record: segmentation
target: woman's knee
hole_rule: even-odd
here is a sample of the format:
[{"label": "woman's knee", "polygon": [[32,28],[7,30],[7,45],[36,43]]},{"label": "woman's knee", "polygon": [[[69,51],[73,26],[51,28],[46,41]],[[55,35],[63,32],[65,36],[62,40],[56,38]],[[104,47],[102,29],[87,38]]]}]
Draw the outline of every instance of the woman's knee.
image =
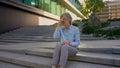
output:
[{"label": "woman's knee", "polygon": [[63,50],[68,50],[69,45],[68,47],[68,45],[64,45],[60,48]]},{"label": "woman's knee", "polygon": [[62,46],[63,45],[60,44],[56,45],[56,48],[61,48]]}]

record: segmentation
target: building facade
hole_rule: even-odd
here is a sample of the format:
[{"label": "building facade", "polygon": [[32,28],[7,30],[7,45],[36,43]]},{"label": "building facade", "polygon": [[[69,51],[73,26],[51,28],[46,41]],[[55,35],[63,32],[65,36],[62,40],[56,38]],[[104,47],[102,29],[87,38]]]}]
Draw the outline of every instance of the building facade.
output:
[{"label": "building facade", "polygon": [[120,0],[105,0],[104,2],[107,4],[104,10],[100,13],[98,13],[98,17],[102,20],[112,19],[119,18],[120,18]]},{"label": "building facade", "polygon": [[0,0],[0,24],[1,22],[0,29],[1,27],[0,32],[0,33],[11,30],[12,29],[18,28],[23,26],[44,25],[50,25],[55,23],[58,22],[59,18],[60,15],[65,12],[69,12],[72,16],[73,20],[86,18],[82,15],[82,13],[77,9],[81,6],[79,6],[79,2],[76,0]]}]

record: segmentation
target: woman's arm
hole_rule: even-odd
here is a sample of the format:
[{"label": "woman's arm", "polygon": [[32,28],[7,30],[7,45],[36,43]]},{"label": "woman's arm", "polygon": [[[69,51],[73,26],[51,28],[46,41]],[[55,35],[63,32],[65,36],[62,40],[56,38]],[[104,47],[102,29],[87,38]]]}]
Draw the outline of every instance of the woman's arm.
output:
[{"label": "woman's arm", "polygon": [[74,41],[70,43],[73,47],[78,47],[78,46],[80,43],[80,33],[78,28],[75,32]]},{"label": "woman's arm", "polygon": [[61,35],[61,27],[62,23],[60,19],[57,24],[57,26],[53,35],[53,39],[54,38],[60,39]]},{"label": "woman's arm", "polygon": [[60,32],[60,28],[56,28],[53,35],[53,38],[60,39],[61,35]]}]

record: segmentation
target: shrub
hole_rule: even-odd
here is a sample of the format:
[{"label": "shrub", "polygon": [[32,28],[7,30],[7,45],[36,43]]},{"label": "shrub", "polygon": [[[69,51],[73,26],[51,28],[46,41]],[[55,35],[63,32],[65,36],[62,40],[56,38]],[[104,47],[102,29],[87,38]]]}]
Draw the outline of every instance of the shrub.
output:
[{"label": "shrub", "polygon": [[120,37],[120,29],[114,29],[113,31],[113,35],[117,38],[119,39]]},{"label": "shrub", "polygon": [[120,35],[120,29],[114,29],[113,34],[116,35]]},{"label": "shrub", "polygon": [[101,27],[106,27],[110,25],[110,22],[108,21],[104,21],[101,23]]},{"label": "shrub", "polygon": [[93,33],[93,28],[90,26],[84,26],[82,30],[82,33],[86,34],[90,34]]},{"label": "shrub", "polygon": [[83,28],[84,26],[88,26],[88,25],[87,21],[85,24],[84,22]]},{"label": "shrub", "polygon": [[101,34],[103,35],[108,39],[119,39],[120,37],[120,29],[109,29],[105,30],[101,30]]},{"label": "shrub", "polygon": [[56,22],[55,24],[51,25],[50,26],[54,28],[58,25],[57,24]]},{"label": "shrub", "polygon": [[[111,28],[107,29],[102,29],[101,27],[97,26],[91,26],[87,24],[89,23],[85,23],[82,30],[82,33],[87,34],[93,34],[95,36],[102,36],[108,39],[120,39],[120,29],[109,29]],[[106,21],[102,23],[101,26],[104,27],[108,26],[110,24],[109,21]]]},{"label": "shrub", "polygon": [[96,29],[94,32],[94,36],[99,37],[103,35],[104,30],[102,29]]},{"label": "shrub", "polygon": [[82,33],[86,34],[90,34],[95,32],[96,30],[100,28],[101,27],[95,26],[85,25],[82,30]]},{"label": "shrub", "polygon": [[88,19],[86,19],[82,20],[83,23],[87,23],[88,21]]},{"label": "shrub", "polygon": [[115,18],[113,19],[108,19],[108,21],[120,21],[120,18]]},{"label": "shrub", "polygon": [[71,24],[77,27],[79,27],[78,23],[73,23]]}]

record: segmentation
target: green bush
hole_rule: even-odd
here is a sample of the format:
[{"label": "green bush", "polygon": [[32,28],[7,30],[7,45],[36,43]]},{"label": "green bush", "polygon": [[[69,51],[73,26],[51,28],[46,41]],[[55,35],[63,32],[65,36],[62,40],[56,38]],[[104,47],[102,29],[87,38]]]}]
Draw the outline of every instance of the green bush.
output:
[{"label": "green bush", "polygon": [[78,23],[73,23],[71,24],[77,27],[79,27]]},{"label": "green bush", "polygon": [[103,29],[99,29],[95,31],[94,36],[103,36],[108,39],[119,39],[120,37],[120,29],[109,29],[105,30]]},{"label": "green bush", "polygon": [[108,21],[104,21],[101,23],[101,27],[106,27],[110,25],[110,22]]},{"label": "green bush", "polygon": [[115,18],[113,19],[108,19],[108,21],[120,21],[120,18]]},{"label": "green bush", "polygon": [[86,34],[90,34],[95,32],[97,30],[101,28],[97,26],[95,26],[85,25],[82,30],[82,33]]},{"label": "green bush", "polygon": [[99,37],[97,36],[102,36],[108,39],[120,39],[120,29],[103,29],[102,27],[107,27],[110,23],[108,22],[110,21],[105,21],[103,22],[102,22],[101,26],[103,26],[101,27],[97,26],[92,26],[87,24],[89,23],[85,23],[82,30],[82,33],[87,34],[94,34],[92,35]]},{"label": "green bush", "polygon": [[84,22],[83,28],[84,26],[88,26],[88,25],[87,21],[85,24]]},{"label": "green bush", "polygon": [[86,19],[82,20],[83,23],[87,23],[88,21],[88,19]]},{"label": "green bush", "polygon": [[107,35],[105,36],[113,36],[113,30],[111,29],[107,29],[109,30],[106,30],[105,34]]},{"label": "green bush", "polygon": [[51,25],[50,26],[54,28],[56,28],[57,24],[56,22],[55,24]]},{"label": "green bush", "polygon": [[102,29],[96,29],[94,32],[94,36],[97,37],[99,37],[103,35],[104,30]]},{"label": "green bush", "polygon": [[96,30],[98,30],[101,28],[98,26],[94,26],[92,27],[95,33]]},{"label": "green bush", "polygon": [[120,29],[114,29],[113,31],[113,35],[117,38],[119,39],[120,37]]},{"label": "green bush", "polygon": [[120,29],[114,29],[113,34],[116,35],[120,35]]},{"label": "green bush", "polygon": [[93,28],[90,26],[84,26],[82,30],[82,33],[86,34],[90,34],[93,33]]}]

